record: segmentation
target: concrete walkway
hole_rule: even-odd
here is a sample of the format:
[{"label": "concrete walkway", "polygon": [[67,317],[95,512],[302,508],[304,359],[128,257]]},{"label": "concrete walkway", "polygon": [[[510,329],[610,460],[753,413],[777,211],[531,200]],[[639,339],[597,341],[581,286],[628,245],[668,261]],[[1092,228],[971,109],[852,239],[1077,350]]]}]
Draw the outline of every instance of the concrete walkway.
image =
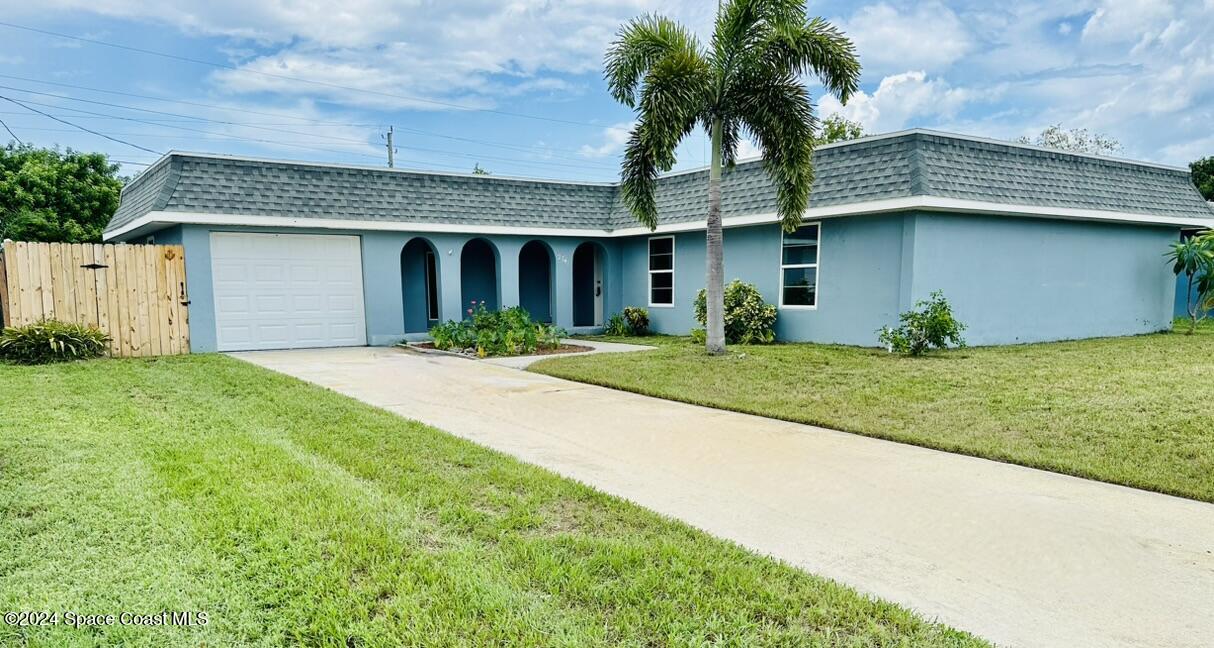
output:
[{"label": "concrete walkway", "polygon": [[590,386],[466,359],[415,355],[396,349],[355,348],[234,354],[242,359],[310,381],[548,468],[752,548],[1008,646],[1214,646],[1214,505],[796,424],[686,405]]}]

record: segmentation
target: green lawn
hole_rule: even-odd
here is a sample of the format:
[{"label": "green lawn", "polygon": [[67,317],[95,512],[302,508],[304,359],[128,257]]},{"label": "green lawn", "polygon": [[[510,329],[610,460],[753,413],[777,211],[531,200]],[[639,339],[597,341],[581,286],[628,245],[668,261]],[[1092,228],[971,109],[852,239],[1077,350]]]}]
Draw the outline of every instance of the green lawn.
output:
[{"label": "green lawn", "polygon": [[549,359],[532,366],[533,371],[655,396],[812,424],[1214,502],[1214,322],[1206,322],[1194,336],[1173,333],[1059,343],[963,349],[921,358],[896,357],[881,350],[807,344],[735,347],[727,357],[709,357],[685,338],[652,337],[622,341],[659,344],[659,351]]},{"label": "green lawn", "polygon": [[578,646],[610,645],[967,646],[982,642],[836,584],[759,556],[635,506],[433,429],[309,385],[219,355],[148,360],[107,360],[39,368],[0,367],[0,609],[103,613],[202,610],[210,617],[205,627],[17,628],[0,623],[0,645],[63,646],[85,645]]}]

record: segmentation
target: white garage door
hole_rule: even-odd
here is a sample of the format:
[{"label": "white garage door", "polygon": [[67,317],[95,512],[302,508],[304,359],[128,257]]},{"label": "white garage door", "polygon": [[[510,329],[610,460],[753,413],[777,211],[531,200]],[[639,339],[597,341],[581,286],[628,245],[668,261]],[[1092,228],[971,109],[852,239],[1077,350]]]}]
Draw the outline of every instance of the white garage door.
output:
[{"label": "white garage door", "polygon": [[211,233],[212,270],[218,350],[226,351],[366,345],[360,242],[358,237],[286,234]]}]

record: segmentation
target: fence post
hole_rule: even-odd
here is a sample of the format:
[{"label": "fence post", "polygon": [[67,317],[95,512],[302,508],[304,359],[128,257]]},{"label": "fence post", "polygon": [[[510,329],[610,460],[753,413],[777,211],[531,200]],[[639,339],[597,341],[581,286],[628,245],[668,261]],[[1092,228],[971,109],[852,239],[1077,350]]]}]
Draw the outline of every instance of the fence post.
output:
[{"label": "fence post", "polygon": [[8,280],[5,259],[5,248],[13,241],[6,239],[0,246],[0,328],[8,327],[10,323],[9,294]]}]

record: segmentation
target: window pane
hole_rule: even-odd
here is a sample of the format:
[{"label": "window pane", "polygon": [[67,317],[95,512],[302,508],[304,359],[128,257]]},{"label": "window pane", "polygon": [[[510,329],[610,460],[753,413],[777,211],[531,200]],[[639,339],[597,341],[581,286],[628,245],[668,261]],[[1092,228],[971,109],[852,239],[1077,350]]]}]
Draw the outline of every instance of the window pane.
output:
[{"label": "window pane", "polygon": [[784,235],[784,245],[816,245],[819,237],[819,226],[815,224],[799,227],[794,233]]},{"label": "window pane", "polygon": [[650,304],[661,304],[668,305],[673,303],[673,291],[669,288],[655,288],[651,290]]},{"label": "window pane", "polygon": [[654,288],[661,288],[668,289],[673,287],[673,273],[667,272],[655,273],[651,274],[651,286]]},{"label": "window pane", "polygon": [[801,245],[791,246],[786,243],[783,249],[783,265],[810,264],[817,264],[817,245]]},{"label": "window pane", "polygon": [[816,304],[816,278],[817,272],[816,268],[788,268],[783,270],[783,304],[789,306],[810,306]]},{"label": "window pane", "polygon": [[792,287],[784,289],[783,302],[783,306],[811,306],[815,305],[816,296],[813,288]]},{"label": "window pane", "polygon": [[785,234],[783,241],[782,263],[786,265],[801,264],[817,264],[817,250],[819,234],[819,228],[817,224],[801,227],[791,234]]},{"label": "window pane", "polygon": [[664,254],[660,255],[650,255],[650,270],[669,270],[673,269],[673,254]]},{"label": "window pane", "polygon": [[656,254],[673,254],[673,238],[661,238],[659,239],[649,239],[649,251],[651,255]]}]

